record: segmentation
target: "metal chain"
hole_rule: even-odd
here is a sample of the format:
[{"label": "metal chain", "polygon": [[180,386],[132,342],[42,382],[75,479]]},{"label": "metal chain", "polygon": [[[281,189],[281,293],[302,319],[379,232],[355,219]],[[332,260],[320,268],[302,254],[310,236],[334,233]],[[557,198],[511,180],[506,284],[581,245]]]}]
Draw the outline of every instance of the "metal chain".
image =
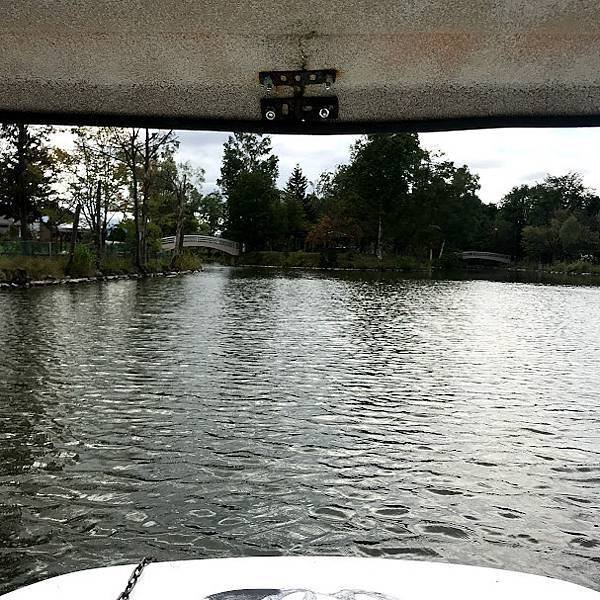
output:
[{"label": "metal chain", "polygon": [[144,557],[135,568],[132,573],[123,592],[118,596],[117,600],[129,600],[131,593],[137,584],[145,567],[154,560],[149,557]]}]

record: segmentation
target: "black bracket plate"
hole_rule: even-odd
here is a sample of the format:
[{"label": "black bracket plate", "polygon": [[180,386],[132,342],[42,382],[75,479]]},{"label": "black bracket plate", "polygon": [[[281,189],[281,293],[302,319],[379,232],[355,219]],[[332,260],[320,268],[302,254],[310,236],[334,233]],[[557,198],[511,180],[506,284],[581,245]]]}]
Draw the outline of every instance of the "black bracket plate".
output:
[{"label": "black bracket plate", "polygon": [[268,89],[275,87],[284,86],[299,87],[303,88],[309,85],[324,85],[328,90],[335,82],[337,73],[335,69],[326,69],[322,70],[309,70],[267,71],[263,71],[259,73],[259,78],[260,84]]},{"label": "black bracket plate", "polygon": [[261,100],[261,113],[264,120],[269,121],[294,121],[302,123],[319,121],[322,122],[330,121],[338,117],[339,109],[338,99],[334,96],[326,97],[297,97],[287,98],[265,98]]}]

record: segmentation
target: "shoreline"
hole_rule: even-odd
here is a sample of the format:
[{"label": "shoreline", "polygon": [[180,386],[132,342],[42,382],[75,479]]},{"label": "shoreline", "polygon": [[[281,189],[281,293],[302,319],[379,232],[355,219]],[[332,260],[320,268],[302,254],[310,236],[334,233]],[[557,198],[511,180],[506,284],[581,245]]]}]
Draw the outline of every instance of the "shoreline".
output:
[{"label": "shoreline", "polygon": [[10,282],[0,282],[0,290],[21,289],[25,289],[47,287],[62,285],[71,285],[87,283],[101,283],[120,280],[140,280],[160,277],[169,278],[200,272],[204,269],[199,269],[195,269],[176,271],[166,271],[142,273],[134,273],[107,275],[88,277],[73,277],[51,278],[27,281],[22,283]]},{"label": "shoreline", "polygon": [[350,273],[375,273],[400,274],[420,276],[434,275],[454,279],[458,276],[481,275],[518,275],[542,277],[585,278],[596,277],[600,278],[600,273],[591,271],[563,271],[552,269],[543,269],[519,267],[464,268],[450,269],[434,266],[430,269],[423,267],[408,268],[387,266],[383,267],[370,267],[294,265],[268,264],[253,264],[249,263],[233,265],[216,261],[205,263],[200,268],[175,271],[168,270],[162,271],[150,271],[146,273],[135,272],[85,277],[50,277],[42,279],[30,279],[26,281],[0,281],[0,290],[11,290],[49,287],[61,285],[72,285],[88,283],[103,283],[112,281],[141,280],[161,277],[170,278],[202,272],[205,268],[268,269],[283,271],[302,271]]}]

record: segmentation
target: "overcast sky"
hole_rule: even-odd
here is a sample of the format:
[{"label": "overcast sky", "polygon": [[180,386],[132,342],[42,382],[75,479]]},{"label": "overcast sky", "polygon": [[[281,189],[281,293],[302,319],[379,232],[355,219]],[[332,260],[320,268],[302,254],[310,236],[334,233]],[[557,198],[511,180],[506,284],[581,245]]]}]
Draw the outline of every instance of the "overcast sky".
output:
[{"label": "overcast sky", "polygon": [[[458,165],[467,164],[472,171],[480,176],[481,186],[480,196],[485,203],[497,202],[515,185],[539,181],[547,174],[560,175],[570,171],[582,173],[586,184],[600,193],[600,128],[562,129],[503,129],[421,134],[422,143],[428,149],[442,152]],[[316,181],[321,173],[349,160],[349,148],[357,136],[308,136],[272,135],[274,149],[280,160],[280,186],[284,186],[295,163],[300,164],[309,180]],[[179,131],[180,145],[179,158],[204,169],[206,174],[205,192],[214,189],[219,173],[223,149],[228,133]],[[69,134],[62,134],[59,141],[68,146]]]},{"label": "overcast sky", "polygon": [[[481,186],[480,196],[484,202],[498,202],[514,185],[538,181],[548,173],[559,175],[574,170],[582,174],[587,185],[600,192],[600,128],[564,129],[503,129],[421,134],[422,143],[428,149],[440,151],[458,165],[467,164],[472,171],[480,176]],[[284,185],[295,164],[299,162],[310,181],[316,181],[320,173],[348,160],[350,146],[357,136],[306,136],[272,135],[274,149],[280,160],[280,185]],[[178,133],[181,141],[180,157],[206,169],[206,191],[214,186],[219,173],[223,144],[227,137],[227,133],[182,131]]]}]

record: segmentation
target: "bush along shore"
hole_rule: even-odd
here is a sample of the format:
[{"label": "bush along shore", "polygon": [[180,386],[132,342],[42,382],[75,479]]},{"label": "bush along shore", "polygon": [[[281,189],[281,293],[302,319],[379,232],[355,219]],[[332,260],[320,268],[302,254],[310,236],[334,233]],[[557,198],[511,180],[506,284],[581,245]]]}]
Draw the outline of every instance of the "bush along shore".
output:
[{"label": "bush along shore", "polygon": [[171,276],[195,272],[202,270],[202,264],[198,256],[186,254],[178,256],[173,262],[169,256],[148,261],[147,268],[142,272],[136,270],[133,261],[125,257],[114,257],[103,260],[99,268],[85,255],[77,252],[69,270],[67,269],[68,261],[67,256],[54,257],[0,256],[0,289],[31,287],[124,279],[139,279],[148,277]]},{"label": "bush along shore", "polygon": [[429,271],[429,262],[410,256],[386,255],[380,260],[374,255],[355,252],[330,250],[331,251],[312,252],[297,251],[293,252],[277,251],[261,251],[249,252],[236,258],[234,263],[238,266],[318,269],[377,270],[414,271]]},{"label": "bush along shore", "polygon": [[586,260],[554,262],[549,264],[542,264],[523,261],[509,265],[482,262],[474,264],[463,261],[459,252],[448,253],[440,259],[429,260],[408,255],[384,255],[380,261],[375,255],[346,250],[337,251],[311,252],[299,251],[292,252],[276,251],[255,251],[246,253],[232,260],[225,255],[207,255],[204,259],[205,263],[251,267],[268,267],[288,269],[318,269],[413,272],[428,272],[432,271],[457,273],[463,271],[507,271],[575,275],[600,275],[600,265]]}]

